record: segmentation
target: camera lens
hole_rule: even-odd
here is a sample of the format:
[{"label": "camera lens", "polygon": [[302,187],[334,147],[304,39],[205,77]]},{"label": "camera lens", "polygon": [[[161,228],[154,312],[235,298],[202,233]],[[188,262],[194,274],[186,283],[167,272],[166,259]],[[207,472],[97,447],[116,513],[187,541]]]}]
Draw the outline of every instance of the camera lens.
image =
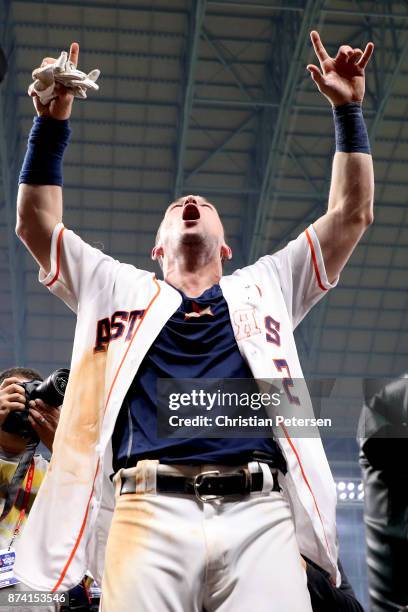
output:
[{"label": "camera lens", "polygon": [[35,393],[32,398],[37,398],[41,399],[46,403],[52,406],[57,407],[62,404],[69,376],[69,370],[61,368],[55,371],[36,388]]}]

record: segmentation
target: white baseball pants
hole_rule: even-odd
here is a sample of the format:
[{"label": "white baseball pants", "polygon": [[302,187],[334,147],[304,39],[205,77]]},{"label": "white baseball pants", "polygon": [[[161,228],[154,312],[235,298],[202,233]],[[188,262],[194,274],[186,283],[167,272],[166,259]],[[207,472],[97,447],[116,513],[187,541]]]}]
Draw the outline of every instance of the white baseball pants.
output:
[{"label": "white baseball pants", "polygon": [[[121,470],[115,475],[116,505],[107,545],[101,604],[101,612],[312,612],[306,581],[306,573],[302,566],[289,505],[281,492],[272,492],[273,482],[269,467],[254,461],[249,464],[250,471],[264,471],[264,485],[263,492],[253,493],[239,501],[202,502],[192,495],[155,493],[157,461],[140,461],[136,467]],[[168,473],[191,476],[203,471],[218,469],[222,472],[229,472],[233,468],[226,466],[203,465],[199,466],[165,466]],[[136,493],[119,495],[121,475],[134,477],[136,481]]]}]

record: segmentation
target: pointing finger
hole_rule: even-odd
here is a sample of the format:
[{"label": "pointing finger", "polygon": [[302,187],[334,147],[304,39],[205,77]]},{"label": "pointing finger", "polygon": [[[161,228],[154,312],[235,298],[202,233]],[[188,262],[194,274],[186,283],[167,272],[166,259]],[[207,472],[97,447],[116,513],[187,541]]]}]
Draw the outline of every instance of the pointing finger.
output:
[{"label": "pointing finger", "polygon": [[69,61],[71,61],[75,66],[76,67],[78,63],[79,51],[79,44],[75,42],[73,42],[70,47],[69,57]]},{"label": "pointing finger", "polygon": [[370,43],[367,43],[366,47],[362,56],[358,63],[358,66],[364,69],[368,63],[370,59],[374,49],[374,45],[372,42],[368,42]]},{"label": "pointing finger", "polygon": [[325,48],[322,43],[319,35],[317,31],[312,31],[310,34],[311,40],[316,54],[319,60],[320,64],[322,64],[325,60],[329,58],[329,56]]}]

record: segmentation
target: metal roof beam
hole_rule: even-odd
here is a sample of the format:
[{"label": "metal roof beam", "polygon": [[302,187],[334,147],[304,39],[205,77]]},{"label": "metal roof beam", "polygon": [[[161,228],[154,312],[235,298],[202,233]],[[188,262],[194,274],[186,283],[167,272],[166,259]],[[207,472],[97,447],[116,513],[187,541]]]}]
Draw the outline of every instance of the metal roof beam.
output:
[{"label": "metal roof beam", "polygon": [[[208,155],[202,160],[192,169],[188,173],[185,178],[186,182],[190,179],[198,172],[211,160],[214,156],[222,151],[226,152],[225,148],[232,140],[235,137],[245,130],[246,130],[256,115],[257,112],[253,113],[242,122],[238,128],[232,131],[223,142],[218,145],[215,149],[210,151]],[[247,154],[247,151],[235,151],[238,153]],[[196,146],[193,150],[197,150]]]},{"label": "metal roof beam", "polygon": [[[255,109],[268,108],[281,108],[278,103],[266,101],[253,102],[210,99],[200,99],[194,98],[194,105],[209,108],[213,106],[223,106],[233,111],[241,112],[240,107],[254,107]],[[143,107],[149,106],[162,107],[174,107],[179,106],[175,103],[158,100],[153,100],[129,98],[129,99],[109,97],[96,97],[92,99],[92,104],[108,104],[129,105]],[[293,104],[291,109],[307,114],[311,114],[315,113],[327,115],[327,107],[316,105]],[[400,122],[406,120],[406,116],[396,115],[386,115],[383,120],[391,122]],[[367,109],[363,112],[367,118],[376,116],[376,111],[371,109]],[[26,99],[28,94],[19,92],[16,97]],[[125,123],[120,121],[110,121],[114,125],[124,125]],[[128,122],[128,125],[137,125],[137,123]],[[217,128],[207,127],[208,131],[212,129],[217,130]],[[86,119],[87,123],[93,119]],[[103,119],[99,119],[98,122],[103,122]],[[105,120],[109,124],[109,118]]]},{"label": "metal roof beam", "polygon": [[[120,50],[116,51],[109,49],[87,47],[82,50],[82,56],[92,55],[114,57],[121,57],[134,59],[166,61],[179,63],[181,57],[176,53],[159,53],[135,51],[124,51]],[[38,51],[43,56],[55,52],[55,46],[40,44],[29,44],[18,42],[17,49],[24,51]],[[246,59],[242,57],[232,57],[227,61],[231,65],[236,64],[242,66],[254,66],[262,68],[265,64],[264,60],[256,59]],[[219,60],[212,56],[200,55],[196,60],[209,64],[219,64]],[[400,73],[407,76],[408,71],[406,70]],[[306,84],[308,81],[306,76],[302,78]],[[394,49],[388,51],[396,54]],[[332,45],[327,45],[329,51]],[[228,103],[228,99],[222,102]],[[385,74],[391,72],[386,70]],[[129,78],[135,79],[131,75]]]},{"label": "metal roof beam", "polygon": [[[168,130],[171,131],[176,129],[174,123],[146,122],[133,120],[125,120],[121,119],[115,120],[110,117],[96,119],[91,117],[84,118],[76,116],[74,119],[75,123],[81,124],[102,126],[104,125],[125,127],[130,128],[139,127]],[[189,129],[193,131],[203,131],[204,129],[208,132],[223,133],[230,134],[230,128],[222,126],[201,125],[197,126],[191,125]],[[406,116],[388,115],[383,116],[383,122],[401,122],[406,120]],[[305,137],[316,138],[316,132],[312,132],[308,133],[295,130],[290,135],[303,138]],[[23,121],[32,122],[32,114],[22,114],[17,117],[19,122]],[[391,137],[383,136],[376,138],[377,142],[385,142],[392,143],[395,139]],[[250,134],[254,131],[247,128],[242,130],[242,133]],[[332,138],[332,134],[324,134],[325,138]],[[408,139],[401,139],[400,142],[406,144]],[[365,115],[367,116],[366,110]]]},{"label": "metal roof beam", "polygon": [[[172,7],[168,4],[164,5],[154,5],[148,4],[144,5],[126,4],[122,3],[108,4],[101,2],[92,2],[88,0],[47,0],[47,5],[54,6],[61,6],[83,8],[90,8],[94,10],[106,10],[139,12],[172,14],[185,16],[187,12],[185,9]],[[301,14],[306,9],[300,6],[265,3],[247,4],[233,0],[209,0],[208,4],[211,6],[236,7],[234,8],[279,12],[293,12]],[[326,7],[321,9],[326,14],[333,14],[355,17],[367,16],[379,19],[391,18],[404,21],[408,19],[408,13],[400,12],[380,12],[365,10],[356,11]],[[246,13],[231,14],[231,12],[224,13],[217,10],[208,12],[210,16],[249,19],[259,19],[264,17]],[[44,5],[44,0],[13,0],[13,4],[31,4]]]},{"label": "metal roof beam", "polygon": [[[384,116],[386,104],[392,94],[392,89],[398,76],[400,69],[408,54],[408,36],[402,51],[399,60],[396,65],[389,81],[383,89],[384,93],[378,107],[374,113],[373,122],[369,125],[368,130],[371,146],[375,143],[380,124],[387,118]],[[277,249],[281,248],[293,234],[297,228],[302,227],[306,221],[312,218],[321,211],[321,202],[319,201],[312,209],[307,212],[305,216],[295,222],[287,233],[276,246]],[[305,193],[298,196],[304,198],[316,198],[316,194],[311,193],[309,194]],[[387,180],[383,184],[393,184],[392,181]],[[403,122],[405,118],[401,117],[399,121]],[[398,206],[398,202],[392,205]],[[368,112],[364,111],[365,117]],[[376,179],[376,184],[379,182]],[[280,197],[283,197],[281,192]]]},{"label": "metal roof beam", "polygon": [[387,82],[387,86],[383,90],[383,96],[375,113],[374,118],[369,128],[370,141],[372,145],[375,141],[379,126],[383,119],[386,105],[391,95],[402,66],[408,56],[408,37],[407,37],[396,64],[390,78]]},{"label": "metal roof beam", "polygon": [[6,218],[11,292],[12,296],[12,326],[14,339],[13,354],[14,363],[20,366],[25,365],[25,308],[26,302],[24,268],[24,260],[25,250],[15,233],[17,182],[17,174],[20,160],[18,154],[21,148],[19,138],[20,134],[15,113],[17,102],[15,95],[13,75],[15,70],[15,49],[13,33],[13,23],[11,17],[11,0],[1,0],[0,5],[3,18],[0,27],[0,40],[9,63],[7,75],[0,87],[0,159]]},{"label": "metal roof beam", "polygon": [[[394,60],[394,68],[392,76],[384,85],[382,92],[382,96],[375,116],[369,128],[369,133],[371,146],[374,146],[376,135],[380,126],[384,113],[385,107],[392,93],[395,83],[398,78],[402,66],[408,56],[408,35],[406,35],[404,44],[397,57],[391,57],[390,61]],[[376,244],[374,240],[374,233],[369,233],[363,247],[363,255],[359,274],[356,280],[356,285],[361,286],[364,281],[364,275],[365,265],[369,255],[370,247]],[[379,192],[377,197],[381,198],[388,183],[387,179],[393,159],[393,154],[397,148],[399,143],[399,136],[402,134],[403,124],[401,124],[401,129],[396,138],[384,175],[385,181],[380,181],[376,180],[376,184],[380,187]],[[387,283],[380,293],[379,309],[372,325],[375,330],[381,315],[381,309],[384,303],[384,295],[395,288],[390,289]],[[407,210],[395,233],[395,243],[397,246],[405,232],[406,222],[408,218]],[[372,356],[379,353],[375,348],[375,334],[372,334],[368,349],[369,357],[368,366],[371,362]],[[394,263],[397,252],[395,248],[392,252],[387,268],[390,273],[394,270]],[[350,306],[350,312],[353,314],[358,307],[357,293],[354,293],[352,302]],[[342,361],[342,365],[345,363],[346,359],[347,345]],[[405,331],[404,327],[401,327],[401,331]],[[392,24],[388,27],[392,30]],[[395,364],[395,355],[393,363]]]},{"label": "metal roof beam", "polygon": [[[158,85],[170,85],[174,86],[178,85],[180,81],[179,78],[170,78],[146,76],[111,74],[104,72],[103,73],[104,82],[108,80],[113,81],[114,83],[122,81],[134,83],[144,83]],[[196,86],[215,87],[226,88],[227,90],[236,89],[236,84],[227,82],[223,80],[214,81],[206,79],[207,80],[196,80]],[[30,82],[31,78],[32,70],[24,69],[18,69],[17,74],[26,78],[27,82]],[[260,90],[263,88],[258,84],[253,84],[248,86],[248,89],[256,90]]]},{"label": "metal roof beam", "polygon": [[[408,53],[408,35],[399,57],[395,64],[393,72],[388,82],[381,87],[379,104],[376,110],[373,120],[368,127],[368,131],[371,147],[374,147],[375,140],[381,121],[383,120],[385,108],[391,94],[402,65],[406,58]],[[371,233],[362,244],[364,254],[360,269],[360,274],[354,286],[362,290],[363,286],[364,270],[364,265],[367,259],[370,246],[378,244],[373,241],[373,234]],[[316,327],[316,331],[313,337],[312,348],[319,347],[321,340],[328,301],[326,300],[321,309],[321,313],[320,324]],[[349,308],[352,317],[357,309],[358,296],[358,292],[354,290],[352,303]],[[340,366],[340,372],[346,363],[346,356],[350,352],[349,347],[346,346],[342,353],[343,357]],[[387,294],[398,291],[399,289],[387,286],[386,288]],[[382,186],[382,190],[379,195],[380,200],[384,189],[388,181],[381,181]],[[317,353],[313,362],[311,362],[310,367],[314,367],[318,360]],[[400,227],[400,231],[396,243],[398,243],[404,224],[403,222]],[[371,347],[368,353],[372,355],[374,346],[372,341]],[[383,301],[384,291],[380,290],[381,298],[381,304]],[[343,284],[344,289],[353,289]],[[364,290],[371,290],[371,288],[364,287]],[[388,269],[392,269],[392,264],[390,264]],[[376,181],[378,186],[380,181]],[[376,356],[379,351],[375,351]],[[374,339],[375,334],[371,335]],[[374,323],[373,329],[375,329]]]},{"label": "metal roof beam", "polygon": [[[287,5],[283,6],[269,3],[247,3],[234,0],[209,0],[209,5],[218,6],[228,6],[236,8],[266,11],[289,11],[301,13],[307,10],[307,7],[301,7],[294,5]],[[352,10],[328,7],[322,7],[321,11],[328,14],[336,14],[361,17],[388,18],[393,18],[397,19],[408,20],[408,13],[398,12],[400,13],[381,11],[383,12],[372,11],[363,9],[359,10]]]},{"label": "metal roof beam", "polygon": [[[187,16],[188,9],[171,7],[170,3],[152,6],[151,4],[140,5],[122,3],[106,4],[102,2],[85,0],[47,0],[47,5],[54,6],[58,6],[84,8],[90,8],[94,10],[109,10],[120,11],[145,12],[149,14],[156,13],[170,14],[183,16]],[[260,19],[260,15],[242,14],[231,14],[231,11],[225,12],[216,10],[208,12],[210,16],[218,17],[250,19]],[[302,12],[303,8],[297,7],[274,5],[269,4],[268,8],[272,10],[277,10],[283,12]],[[45,0],[13,0],[13,4],[36,4],[43,5]],[[245,5],[241,4],[241,8],[247,8]],[[253,8],[257,8],[255,4]]]},{"label": "metal roof beam", "polygon": [[[96,140],[76,138],[71,138],[71,145],[86,146],[125,148],[129,148],[137,150],[142,147],[148,149],[160,151],[167,150],[174,150],[172,144],[148,143],[135,141],[133,142]],[[200,170],[203,165],[215,155],[221,152],[230,155],[241,155],[245,156],[250,154],[247,150],[236,148],[226,148],[226,146],[235,136],[244,131],[244,127],[241,129],[234,130],[223,143],[217,146],[215,150],[207,146],[190,146],[190,151],[205,153],[206,157],[185,176],[186,181]],[[294,162],[298,164],[302,159],[314,159],[323,161],[327,160],[327,154],[319,153],[310,153],[305,151],[296,153],[288,152],[288,156],[295,156]],[[399,164],[404,165],[408,164],[408,158],[393,157],[393,164]],[[375,159],[376,163],[389,163],[389,158],[376,155]],[[376,142],[393,142],[395,139],[386,139],[377,137]],[[256,116],[252,114],[250,118],[245,120],[244,124],[249,123]],[[408,144],[408,139],[400,139],[398,144]],[[388,184],[396,184],[393,179],[388,179]],[[306,172],[304,168],[301,172]],[[322,180],[321,176],[318,180]]]},{"label": "metal roof beam", "polygon": [[[177,40],[186,38],[185,32],[171,32],[164,30],[141,28],[143,29],[106,26],[87,23],[84,27],[84,32],[109,33],[117,33],[126,35],[145,36],[149,38],[170,38]],[[252,45],[259,44],[270,45],[270,36],[262,37],[258,35],[254,39],[251,35],[247,36],[241,36],[231,35],[226,32],[222,32],[217,35],[217,40],[225,42],[248,42]],[[78,23],[68,22],[61,23],[53,21],[47,21],[47,28],[63,31],[74,30],[78,28]],[[41,21],[33,21],[16,19],[14,23],[15,31],[19,28],[25,28],[44,29],[44,23]],[[325,26],[347,26],[354,27],[356,23],[355,20],[344,21],[325,19]],[[393,23],[393,30],[397,32],[401,30],[406,30],[406,26]],[[375,30],[383,25],[370,22],[374,37],[375,35]],[[211,15],[211,12],[207,11],[206,14]],[[136,6],[135,10],[139,10]],[[281,10],[285,11],[285,7]],[[31,1],[27,0],[28,4]]]},{"label": "metal roof beam", "polygon": [[194,5],[194,9],[193,20],[190,27],[191,33],[190,43],[186,53],[187,73],[185,81],[184,99],[179,121],[179,132],[175,178],[174,191],[174,200],[182,194],[184,181],[184,174],[185,156],[187,144],[187,138],[188,130],[193,104],[194,87],[196,66],[198,55],[198,50],[205,13],[207,0],[195,0]]},{"label": "metal roof beam", "polygon": [[[369,127],[369,135],[375,137],[378,131],[376,125],[379,121],[384,122],[390,121],[399,123],[405,121],[404,117],[392,116],[385,116],[385,105],[383,101],[385,97],[388,99],[392,92],[387,83],[387,87],[377,90],[377,97],[382,90],[383,94],[379,99],[377,108],[373,109],[364,109],[364,114],[366,118],[373,118],[372,124],[373,128]],[[321,199],[299,220],[294,223],[289,231],[278,243],[274,245],[276,249],[281,248],[294,233],[299,228],[303,227],[305,223],[316,217],[322,210],[322,203],[326,196],[322,189]],[[314,193],[300,192],[294,192],[292,197],[290,192],[284,192],[280,191],[279,197],[284,198],[298,198],[315,200],[318,196]],[[386,73],[391,75],[389,82],[394,84],[398,74],[402,75],[402,61],[398,61],[397,66],[397,72],[390,70]],[[316,134],[312,133],[293,131],[292,136],[316,138]],[[394,142],[394,138],[382,138],[377,139],[382,142]],[[369,31],[371,32],[371,23],[368,19],[364,20]],[[407,50],[405,44],[401,53],[406,57]],[[377,202],[376,206],[381,206],[381,202]],[[316,153],[310,155],[317,157]],[[395,206],[401,206],[396,203]]]},{"label": "metal roof beam", "polygon": [[253,261],[259,256],[262,246],[261,242],[262,230],[264,226],[266,217],[270,211],[270,197],[273,185],[279,169],[284,149],[284,142],[293,110],[295,97],[297,93],[297,86],[301,68],[303,68],[302,57],[309,40],[309,31],[318,20],[323,4],[323,0],[308,0],[303,13],[303,17],[297,32],[297,38],[294,50],[287,72],[284,76],[283,91],[281,95],[274,129],[265,167],[258,201],[256,205],[255,220],[252,236],[249,245],[249,261]]},{"label": "metal roof beam", "polygon": [[[94,48],[88,47],[82,50],[82,57],[89,55],[93,55],[113,57],[123,57],[137,59],[150,59],[162,61],[170,61],[180,63],[180,57],[178,53],[159,53],[116,50],[103,48]],[[19,43],[18,48],[24,51],[39,51],[43,55],[49,54],[55,51],[55,46],[40,44],[23,44]],[[228,63],[233,64],[253,66],[258,66],[262,67],[265,63],[261,60],[238,58],[231,58]],[[220,62],[215,57],[199,56],[199,61],[217,64]]]},{"label": "metal roof beam", "polygon": [[[316,193],[294,193],[292,197],[290,193],[274,191],[274,197],[289,198],[293,197],[297,199],[301,197],[305,199],[318,199],[318,203],[314,209],[316,212],[321,212],[324,201],[326,197],[325,192],[327,188],[323,188],[319,194],[315,189],[312,190]],[[303,137],[311,137],[316,139],[316,133],[296,132],[291,130],[292,142],[294,138],[299,136]],[[331,160],[330,160],[323,172],[323,176],[329,177],[325,181],[325,185],[329,183],[330,170]],[[358,28],[349,40],[351,45],[357,37],[361,37],[362,32],[361,28]],[[306,82],[305,77],[301,78],[299,87],[304,87],[305,91],[308,89],[309,78]],[[310,180],[310,176],[306,177],[305,175],[306,169],[303,168],[302,173],[312,186],[314,184]],[[373,101],[377,99],[367,88],[366,94],[370,96]],[[285,236],[279,244],[279,248],[288,240]],[[370,116],[371,113],[374,114],[375,110],[365,111],[366,116]],[[298,162],[300,161],[301,155],[296,156]],[[290,155],[290,151],[288,148],[288,155]],[[310,159],[310,154],[307,155]],[[327,161],[327,154],[325,158]],[[334,45],[331,46],[335,49]]]},{"label": "metal roof beam", "polygon": [[[197,185],[193,188],[196,193],[204,194],[231,195],[239,195],[251,193],[258,194],[258,190],[247,188],[232,188],[220,186]],[[121,193],[144,194],[161,194],[167,197],[171,197],[171,189],[161,188],[149,188],[127,187],[115,187],[113,192]],[[66,182],[64,184],[64,190],[68,189],[81,191],[106,191],[106,186],[86,184],[78,184]]]},{"label": "metal roof beam", "polygon": [[230,74],[243,95],[250,100],[253,100],[253,96],[248,90],[247,86],[243,83],[236,69],[231,65],[230,61],[225,58],[225,52],[222,48],[222,44],[214,39],[207,29],[203,28],[202,37],[209,45],[214,51],[217,57],[222,65]]},{"label": "metal roof beam", "polygon": [[[99,170],[106,170],[126,172],[148,172],[162,174],[171,174],[171,168],[164,166],[154,166],[134,164],[117,164],[80,161],[76,162],[68,161],[64,163],[64,168],[89,168]],[[318,187],[316,183],[323,181],[322,176],[317,176],[309,175],[302,164],[292,152],[288,152],[288,156],[297,164],[303,176],[301,177],[289,174],[285,174],[285,179],[290,180],[298,180],[303,179],[309,183],[316,196],[320,198],[324,197],[326,192]],[[233,171],[221,169],[221,170],[213,169],[203,173],[215,177],[222,176],[242,178],[242,171]],[[388,187],[393,186],[397,187],[408,188],[408,181],[403,181],[392,179],[376,179],[376,186]],[[270,220],[272,218],[267,215],[266,219]],[[115,191],[114,185],[111,191]],[[408,163],[406,159],[404,163]]]}]

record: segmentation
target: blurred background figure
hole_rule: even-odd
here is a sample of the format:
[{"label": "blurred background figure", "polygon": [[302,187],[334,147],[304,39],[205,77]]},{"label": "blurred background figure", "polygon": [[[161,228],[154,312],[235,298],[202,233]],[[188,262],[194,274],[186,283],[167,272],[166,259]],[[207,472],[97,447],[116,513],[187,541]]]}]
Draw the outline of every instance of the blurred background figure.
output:
[{"label": "blurred background figure", "polygon": [[408,603],[408,574],[407,570],[408,548],[408,463],[406,459],[408,447],[408,374],[394,381],[374,380],[370,379],[365,381],[364,389],[365,401],[359,425],[360,463],[363,474],[365,495],[364,514],[366,529],[370,606],[371,612],[388,612],[405,610]]}]

